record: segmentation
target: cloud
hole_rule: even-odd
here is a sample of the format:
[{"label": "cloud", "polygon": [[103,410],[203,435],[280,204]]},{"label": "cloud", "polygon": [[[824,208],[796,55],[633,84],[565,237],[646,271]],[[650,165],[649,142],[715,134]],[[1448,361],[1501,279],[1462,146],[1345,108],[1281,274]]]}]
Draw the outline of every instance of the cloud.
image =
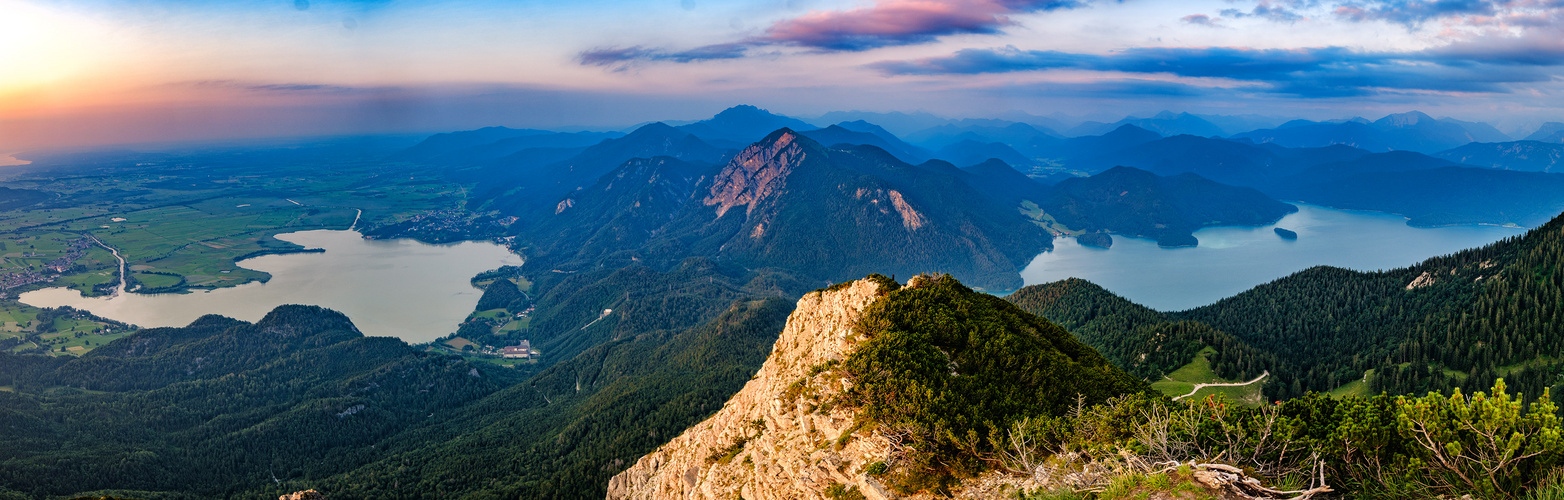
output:
[{"label": "cloud", "polygon": [[813,11],[802,16],[777,22],[753,42],[785,44],[835,51],[859,51],[888,46],[916,44],[932,41],[942,36],[961,34],[992,34],[1013,23],[1007,15],[1019,13],[1054,10],[1078,7],[1080,2],[1061,0],[880,0],[872,6],[840,11]]},{"label": "cloud", "polygon": [[1352,0],[1338,4],[1332,11],[1337,18],[1355,22],[1379,21],[1402,24],[1411,28],[1435,21],[1450,25],[1497,28],[1501,31],[1511,28],[1557,28],[1560,14],[1564,14],[1564,0]]},{"label": "cloud", "polygon": [[1519,3],[1506,0],[1434,0],[1430,1],[1418,0],[1372,0],[1364,2],[1349,2],[1337,6],[1333,13],[1339,18],[1358,22],[1378,20],[1411,25],[1433,19],[1461,15],[1495,15],[1499,10],[1501,5]]},{"label": "cloud", "polygon": [[1181,18],[1181,21],[1187,24],[1211,27],[1221,27],[1220,18],[1213,18],[1204,14],[1193,14]]},{"label": "cloud", "polygon": [[1451,64],[1474,62],[1530,66],[1564,66],[1564,27],[1555,27],[1551,30],[1534,30],[1518,36],[1492,36],[1457,42],[1424,51],[1430,59]]},{"label": "cloud", "polygon": [[1277,22],[1292,23],[1309,19],[1307,17],[1297,13],[1295,9],[1308,7],[1313,5],[1300,1],[1274,0],[1259,0],[1254,8],[1247,12],[1237,9],[1225,9],[1221,11],[1221,15],[1233,18],[1257,17]]},{"label": "cloud", "polygon": [[1495,61],[1466,54],[1465,49],[1480,56],[1483,51],[1452,46],[1444,49],[1402,53],[1356,51],[1340,47],[1285,49],[1253,49],[1229,47],[1193,48],[1135,48],[1104,55],[1071,53],[1056,51],[1025,51],[1010,47],[999,49],[965,49],[950,56],[904,61],[887,61],[869,65],[887,75],[961,75],[1066,69],[1141,74],[1166,74],[1181,77],[1225,79],[1258,84],[1254,90],[1307,97],[1332,97],[1373,94],[1386,91],[1508,92],[1507,84],[1550,81],[1555,77],[1551,66],[1564,63],[1564,49],[1554,51],[1555,56],[1523,60]]},{"label": "cloud", "polygon": [[189,86],[201,88],[226,89],[263,93],[318,94],[334,94],[357,93],[369,91],[385,90],[381,88],[357,87],[315,83],[259,83],[234,80],[202,80],[198,81],[178,82],[171,84],[177,86]]},{"label": "cloud", "polygon": [[740,44],[715,44],[684,51],[672,52],[660,49],[637,46],[621,48],[613,47],[593,49],[581,52],[576,58],[581,65],[592,66],[612,67],[618,70],[625,69],[629,64],[639,61],[669,61],[682,63],[718,59],[731,59],[745,56],[747,46]]},{"label": "cloud", "polygon": [[750,48],[765,46],[794,46],[830,52],[857,52],[883,47],[927,43],[946,36],[965,34],[998,34],[1002,28],[1014,24],[1009,15],[1081,7],[1084,3],[1074,0],[878,0],[871,6],[845,10],[812,11],[800,16],[775,22],[761,34],[738,41],[683,51],[641,47],[592,49],[582,52],[576,59],[583,65],[621,68],[638,61],[692,62],[743,57]]}]

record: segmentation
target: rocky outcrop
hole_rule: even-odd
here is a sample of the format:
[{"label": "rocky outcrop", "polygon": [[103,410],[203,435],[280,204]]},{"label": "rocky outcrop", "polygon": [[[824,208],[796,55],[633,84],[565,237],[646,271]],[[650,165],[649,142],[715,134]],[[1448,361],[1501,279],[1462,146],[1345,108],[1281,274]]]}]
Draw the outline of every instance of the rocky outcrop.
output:
[{"label": "rocky outcrop", "polygon": [[851,354],[853,326],[864,309],[880,296],[880,285],[866,278],[831,290],[815,291],[802,297],[758,374],[717,413],[646,456],[609,482],[608,499],[644,499],[648,498],[781,500],[825,498],[828,489],[855,489],[869,499],[891,498],[891,494],[865,470],[890,456],[891,442],[874,432],[854,432],[852,412],[827,403],[845,388],[847,381],[829,376],[820,368]]},{"label": "rocky outcrop", "polygon": [[326,497],[317,490],[311,489],[280,496],[278,500],[326,500]]},{"label": "rocky outcrop", "polygon": [[710,189],[710,193],[703,201],[706,206],[717,205],[716,214],[720,219],[730,208],[746,204],[752,213],[757,202],[782,188],[792,170],[802,162],[805,155],[803,148],[796,143],[797,135],[790,130],[783,129],[773,135],[744,149],[719,173]]}]

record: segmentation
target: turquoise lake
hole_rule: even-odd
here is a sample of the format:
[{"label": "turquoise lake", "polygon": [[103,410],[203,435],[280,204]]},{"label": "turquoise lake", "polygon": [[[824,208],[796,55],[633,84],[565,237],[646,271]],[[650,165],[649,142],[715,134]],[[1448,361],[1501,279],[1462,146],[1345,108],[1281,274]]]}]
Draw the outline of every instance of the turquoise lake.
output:
[{"label": "turquoise lake", "polygon": [[[1410,228],[1401,216],[1376,212],[1351,211],[1297,204],[1300,210],[1271,225],[1256,227],[1211,227],[1195,232],[1199,246],[1183,248],[1159,248],[1153,240],[1115,235],[1110,250],[1078,245],[1073,238],[1057,238],[1054,250],[1037,255],[1021,274],[1027,286],[1074,277],[1089,280],[1137,303],[1162,311],[1177,311],[1201,306],[1313,266],[1327,265],[1367,271],[1405,267],[1429,258],[1483,245],[1524,233],[1524,228],[1473,225],[1432,228]],[[1272,229],[1278,227],[1298,232],[1298,240],[1282,240]]]}]

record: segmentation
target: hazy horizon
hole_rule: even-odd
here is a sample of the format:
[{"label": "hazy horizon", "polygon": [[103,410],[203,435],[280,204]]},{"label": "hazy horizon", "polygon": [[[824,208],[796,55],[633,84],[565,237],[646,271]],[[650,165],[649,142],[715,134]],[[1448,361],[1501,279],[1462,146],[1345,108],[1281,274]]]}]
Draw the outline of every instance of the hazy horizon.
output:
[{"label": "hazy horizon", "polygon": [[1415,110],[1434,116],[1487,122],[1511,134],[1557,119],[1564,106],[1564,4],[1555,0],[1417,1],[1216,0],[1193,2],[1130,2],[1047,0],[795,0],[752,2],[703,0],[547,2],[467,2],[286,0],[235,2],[0,0],[0,110],[0,153],[55,147],[342,134],[431,132],[492,126],[618,128],[649,121],[702,119],[735,104],[751,104],[797,118],[847,110],[925,112],[955,118],[993,117],[1013,112],[1107,120],[1168,110],[1213,115],[1266,115],[1319,120],[1379,116]]}]

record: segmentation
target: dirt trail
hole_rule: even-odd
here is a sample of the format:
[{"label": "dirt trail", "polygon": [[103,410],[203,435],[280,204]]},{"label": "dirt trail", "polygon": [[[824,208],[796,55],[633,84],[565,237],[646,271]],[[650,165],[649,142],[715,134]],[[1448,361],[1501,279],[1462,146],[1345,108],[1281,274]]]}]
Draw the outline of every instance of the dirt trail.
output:
[{"label": "dirt trail", "polygon": [[1268,376],[1268,371],[1266,371],[1254,379],[1247,382],[1237,383],[1203,383],[1195,384],[1193,388],[1189,393],[1179,396],[1174,397],[1173,400],[1179,400],[1193,395],[1205,387],[1221,387],[1244,386],[1256,383]]}]

